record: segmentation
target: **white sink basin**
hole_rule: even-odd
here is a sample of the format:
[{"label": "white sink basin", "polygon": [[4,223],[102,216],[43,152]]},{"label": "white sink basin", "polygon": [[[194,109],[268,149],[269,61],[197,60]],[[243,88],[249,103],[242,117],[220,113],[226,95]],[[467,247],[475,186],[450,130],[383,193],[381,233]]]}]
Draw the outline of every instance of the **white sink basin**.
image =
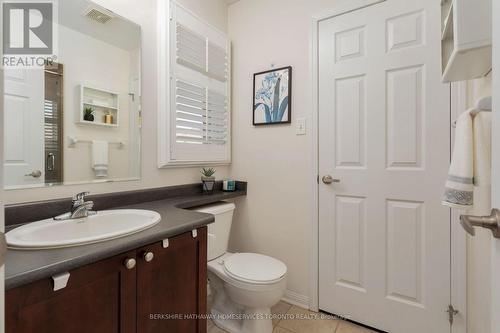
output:
[{"label": "white sink basin", "polygon": [[72,220],[57,221],[53,219],[48,219],[24,225],[11,231],[6,234],[7,243],[9,248],[22,249],[44,249],[70,247],[100,242],[133,234],[148,229],[159,223],[161,217],[157,212],[144,210],[109,210],[107,211],[100,211],[95,215],[84,218]]}]

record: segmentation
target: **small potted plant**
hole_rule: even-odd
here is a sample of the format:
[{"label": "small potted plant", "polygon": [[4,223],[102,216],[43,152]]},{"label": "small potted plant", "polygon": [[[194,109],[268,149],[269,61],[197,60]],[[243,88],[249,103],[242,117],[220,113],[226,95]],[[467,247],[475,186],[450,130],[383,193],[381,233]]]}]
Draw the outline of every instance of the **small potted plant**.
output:
[{"label": "small potted plant", "polygon": [[94,109],[90,107],[85,107],[84,110],[84,115],[83,119],[86,121],[90,121],[93,122],[94,120]]},{"label": "small potted plant", "polygon": [[202,175],[201,178],[203,185],[203,192],[206,193],[211,193],[214,191],[215,183],[215,179],[214,175],[216,171],[214,168],[203,168],[201,172]]}]

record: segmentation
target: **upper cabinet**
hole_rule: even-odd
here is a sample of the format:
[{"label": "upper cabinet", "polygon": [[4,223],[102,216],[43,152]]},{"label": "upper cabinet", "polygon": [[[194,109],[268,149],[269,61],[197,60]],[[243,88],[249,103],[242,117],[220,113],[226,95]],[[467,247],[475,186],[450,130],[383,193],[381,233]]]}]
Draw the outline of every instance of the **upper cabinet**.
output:
[{"label": "upper cabinet", "polygon": [[207,164],[226,164],[230,162],[230,44],[226,35],[175,2],[159,1],[159,55],[160,65],[159,71],[158,150],[158,167]]},{"label": "upper cabinet", "polygon": [[484,76],[492,69],[492,5],[491,0],[441,0],[442,18],[442,52],[443,82],[449,82],[466,80]]}]

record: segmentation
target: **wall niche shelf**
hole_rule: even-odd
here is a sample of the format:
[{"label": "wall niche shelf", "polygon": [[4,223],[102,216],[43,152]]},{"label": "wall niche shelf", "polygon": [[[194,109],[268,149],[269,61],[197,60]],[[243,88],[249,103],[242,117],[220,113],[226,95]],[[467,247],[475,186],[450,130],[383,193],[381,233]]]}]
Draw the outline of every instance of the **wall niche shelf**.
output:
[{"label": "wall niche shelf", "polygon": [[442,70],[443,82],[452,82],[472,79],[484,76],[491,70],[492,64],[492,44],[491,40],[492,32],[491,12],[492,8],[492,4],[491,0],[441,0],[441,18]]},{"label": "wall niche shelf", "polygon": [[[117,93],[82,84],[80,87],[80,104],[76,124],[95,126],[108,127],[119,127],[119,96]],[[84,120],[85,108],[92,108],[94,111],[94,121]],[[112,115],[112,123],[105,123],[105,115]]]}]

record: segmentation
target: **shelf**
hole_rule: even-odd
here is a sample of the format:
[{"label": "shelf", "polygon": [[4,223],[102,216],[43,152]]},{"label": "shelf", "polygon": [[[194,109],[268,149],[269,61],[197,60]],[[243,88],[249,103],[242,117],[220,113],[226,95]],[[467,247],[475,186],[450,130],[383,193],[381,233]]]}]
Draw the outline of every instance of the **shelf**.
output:
[{"label": "shelf", "polygon": [[441,30],[442,78],[443,82],[451,82],[462,81],[477,78],[485,75],[492,66],[491,27],[491,16],[492,0],[485,0],[481,1],[473,0],[441,0],[441,15],[442,21]]},{"label": "shelf", "polygon": [[84,102],[83,104],[89,106],[97,107],[102,108],[114,110],[117,110],[117,108],[115,107],[104,105],[97,104],[93,103]]},{"label": "shelf", "polygon": [[118,127],[118,125],[116,124],[107,124],[103,122],[99,122],[83,120],[81,120],[76,123],[79,124],[94,126],[111,127]]},{"label": "shelf", "polygon": [[[119,126],[119,97],[118,93],[82,84],[80,87],[81,94],[80,99],[80,106],[75,123],[85,125],[106,127],[110,128]],[[90,107],[93,111],[94,121],[89,121],[84,119],[85,109]],[[104,119],[106,115],[112,115],[112,124],[105,123]]]},{"label": "shelf", "polygon": [[448,38],[453,38],[453,11],[453,6],[450,6],[450,7],[446,16],[444,20],[441,40],[443,41],[447,39]]}]

